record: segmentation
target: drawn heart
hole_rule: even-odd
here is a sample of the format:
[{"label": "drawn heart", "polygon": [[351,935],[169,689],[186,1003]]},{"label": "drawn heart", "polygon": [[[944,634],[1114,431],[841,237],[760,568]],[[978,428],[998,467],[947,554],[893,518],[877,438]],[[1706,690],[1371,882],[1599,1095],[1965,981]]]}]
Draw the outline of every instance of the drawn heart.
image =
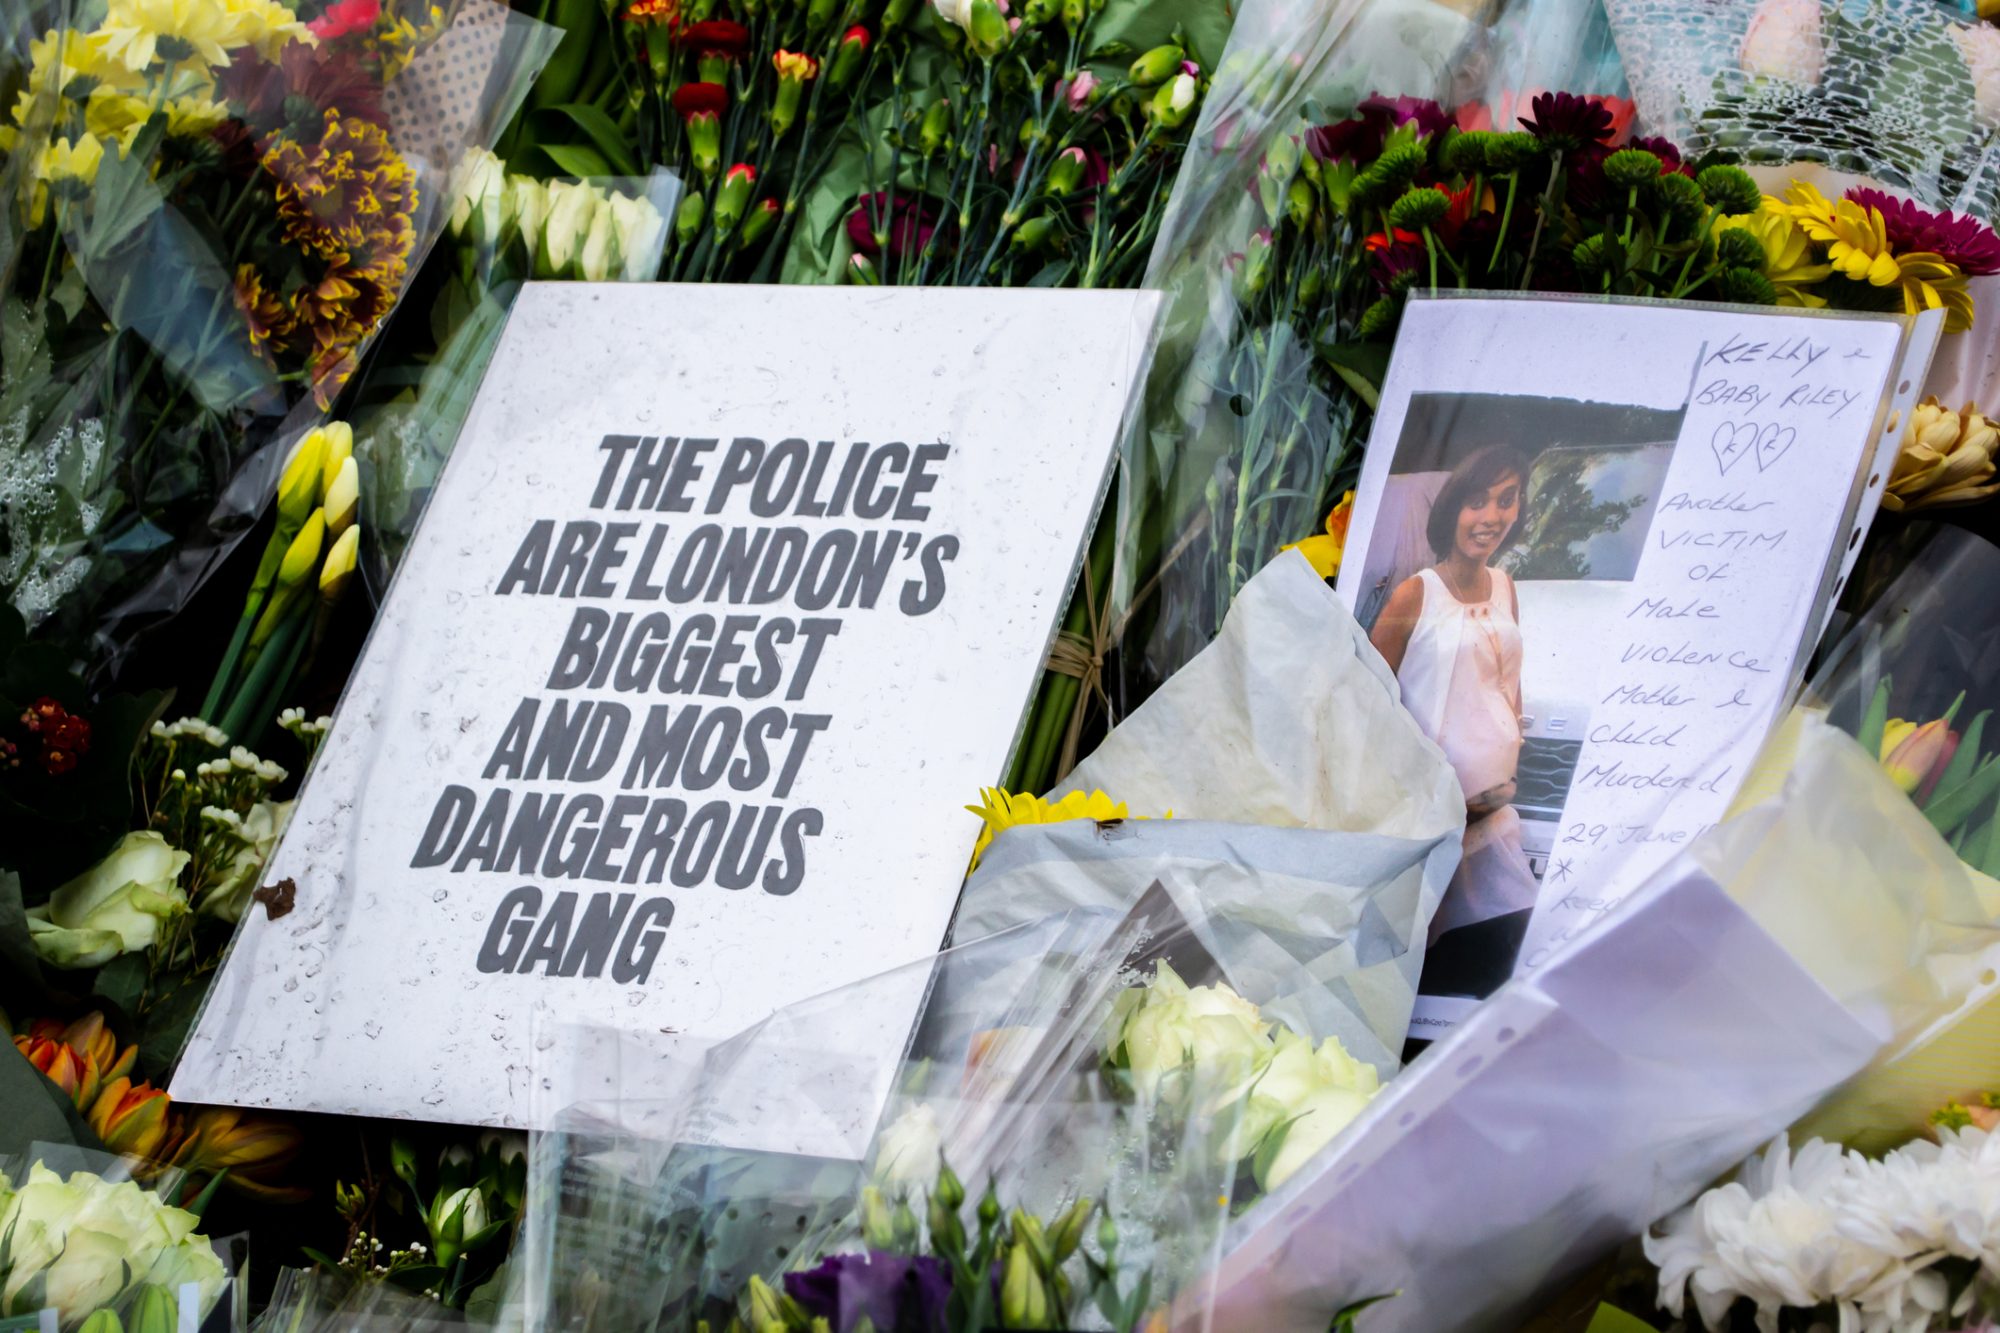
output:
[{"label": "drawn heart", "polygon": [[1754,424],[1746,423],[1741,425],[1725,422],[1718,426],[1712,437],[1711,446],[1717,458],[1720,473],[1725,475],[1741,460],[1755,452],[1757,428]]},{"label": "drawn heart", "polygon": [[1797,433],[1795,428],[1768,426],[1758,436],[1754,451],[1754,459],[1759,472],[1767,471],[1782,457],[1796,441]]}]

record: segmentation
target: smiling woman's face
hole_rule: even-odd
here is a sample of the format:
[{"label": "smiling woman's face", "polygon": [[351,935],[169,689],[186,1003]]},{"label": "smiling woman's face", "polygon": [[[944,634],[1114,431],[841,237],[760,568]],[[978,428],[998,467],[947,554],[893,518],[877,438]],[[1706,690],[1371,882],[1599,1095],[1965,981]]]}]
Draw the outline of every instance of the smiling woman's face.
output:
[{"label": "smiling woman's face", "polygon": [[1479,565],[1487,563],[1503,544],[1518,520],[1521,500],[1521,478],[1515,473],[1506,473],[1484,491],[1470,497],[1460,510],[1455,533],[1455,547],[1458,552]]}]

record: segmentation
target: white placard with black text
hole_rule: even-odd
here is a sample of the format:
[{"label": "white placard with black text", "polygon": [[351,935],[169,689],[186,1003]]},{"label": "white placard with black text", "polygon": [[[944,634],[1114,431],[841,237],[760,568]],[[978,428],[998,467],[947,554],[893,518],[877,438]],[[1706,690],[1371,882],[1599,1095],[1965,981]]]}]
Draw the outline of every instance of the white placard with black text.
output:
[{"label": "white placard with black text", "polygon": [[[577,1022],[719,1040],[793,1001],[888,971],[936,949],[952,911],[978,821],[961,808],[1002,774],[1104,488],[1125,403],[1145,366],[1158,300],[1152,293],[531,283],[517,302],[459,444],[388,597],[265,881],[294,880],[296,909],[275,921],[254,907],[214,988],[171,1087],[174,1097],[207,1102],[521,1127],[561,1089],[532,1090],[536,1035]],[[901,1043],[919,997],[910,993],[868,1017],[869,1040]],[[743,1144],[814,1152],[823,1142],[779,1138]]]}]

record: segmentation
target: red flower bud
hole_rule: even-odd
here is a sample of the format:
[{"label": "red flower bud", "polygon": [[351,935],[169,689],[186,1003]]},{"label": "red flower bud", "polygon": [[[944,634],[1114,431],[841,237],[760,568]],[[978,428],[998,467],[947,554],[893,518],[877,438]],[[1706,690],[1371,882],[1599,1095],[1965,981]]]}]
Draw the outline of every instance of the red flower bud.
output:
[{"label": "red flower bud", "polygon": [[841,38],[841,46],[855,45],[865,52],[872,39],[869,30],[864,26],[858,24],[847,29]]},{"label": "red flower bud", "polygon": [[697,82],[682,85],[673,92],[671,102],[676,112],[686,120],[702,113],[717,117],[728,107],[728,94],[726,88],[717,83]]},{"label": "red flower bud", "polygon": [[725,185],[733,184],[740,181],[746,186],[754,183],[758,174],[753,165],[738,163],[729,168],[724,175],[724,181]]}]

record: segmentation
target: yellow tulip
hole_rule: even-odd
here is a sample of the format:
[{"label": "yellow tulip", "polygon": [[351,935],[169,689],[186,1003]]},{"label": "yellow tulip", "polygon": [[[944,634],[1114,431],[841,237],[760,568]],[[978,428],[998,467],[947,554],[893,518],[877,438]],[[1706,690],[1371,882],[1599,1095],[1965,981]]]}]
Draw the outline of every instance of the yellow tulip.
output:
[{"label": "yellow tulip", "polygon": [[[1906,729],[1895,732],[1900,738],[1881,760],[1885,773],[1897,787],[1907,793],[1915,793],[1933,771],[1948,761],[1956,739],[1944,717],[1916,726],[1901,724]],[[1885,728],[1885,744],[1890,733]]]},{"label": "yellow tulip", "polygon": [[284,468],[278,485],[278,506],[281,526],[302,524],[318,500],[321,474],[327,454],[327,437],[324,428],[315,428],[300,440]]},{"label": "yellow tulip", "polygon": [[330,421],[321,429],[326,448],[321,465],[321,493],[323,497],[331,492],[336,477],[342,467],[353,456],[353,435],[351,426],[346,422]]}]

